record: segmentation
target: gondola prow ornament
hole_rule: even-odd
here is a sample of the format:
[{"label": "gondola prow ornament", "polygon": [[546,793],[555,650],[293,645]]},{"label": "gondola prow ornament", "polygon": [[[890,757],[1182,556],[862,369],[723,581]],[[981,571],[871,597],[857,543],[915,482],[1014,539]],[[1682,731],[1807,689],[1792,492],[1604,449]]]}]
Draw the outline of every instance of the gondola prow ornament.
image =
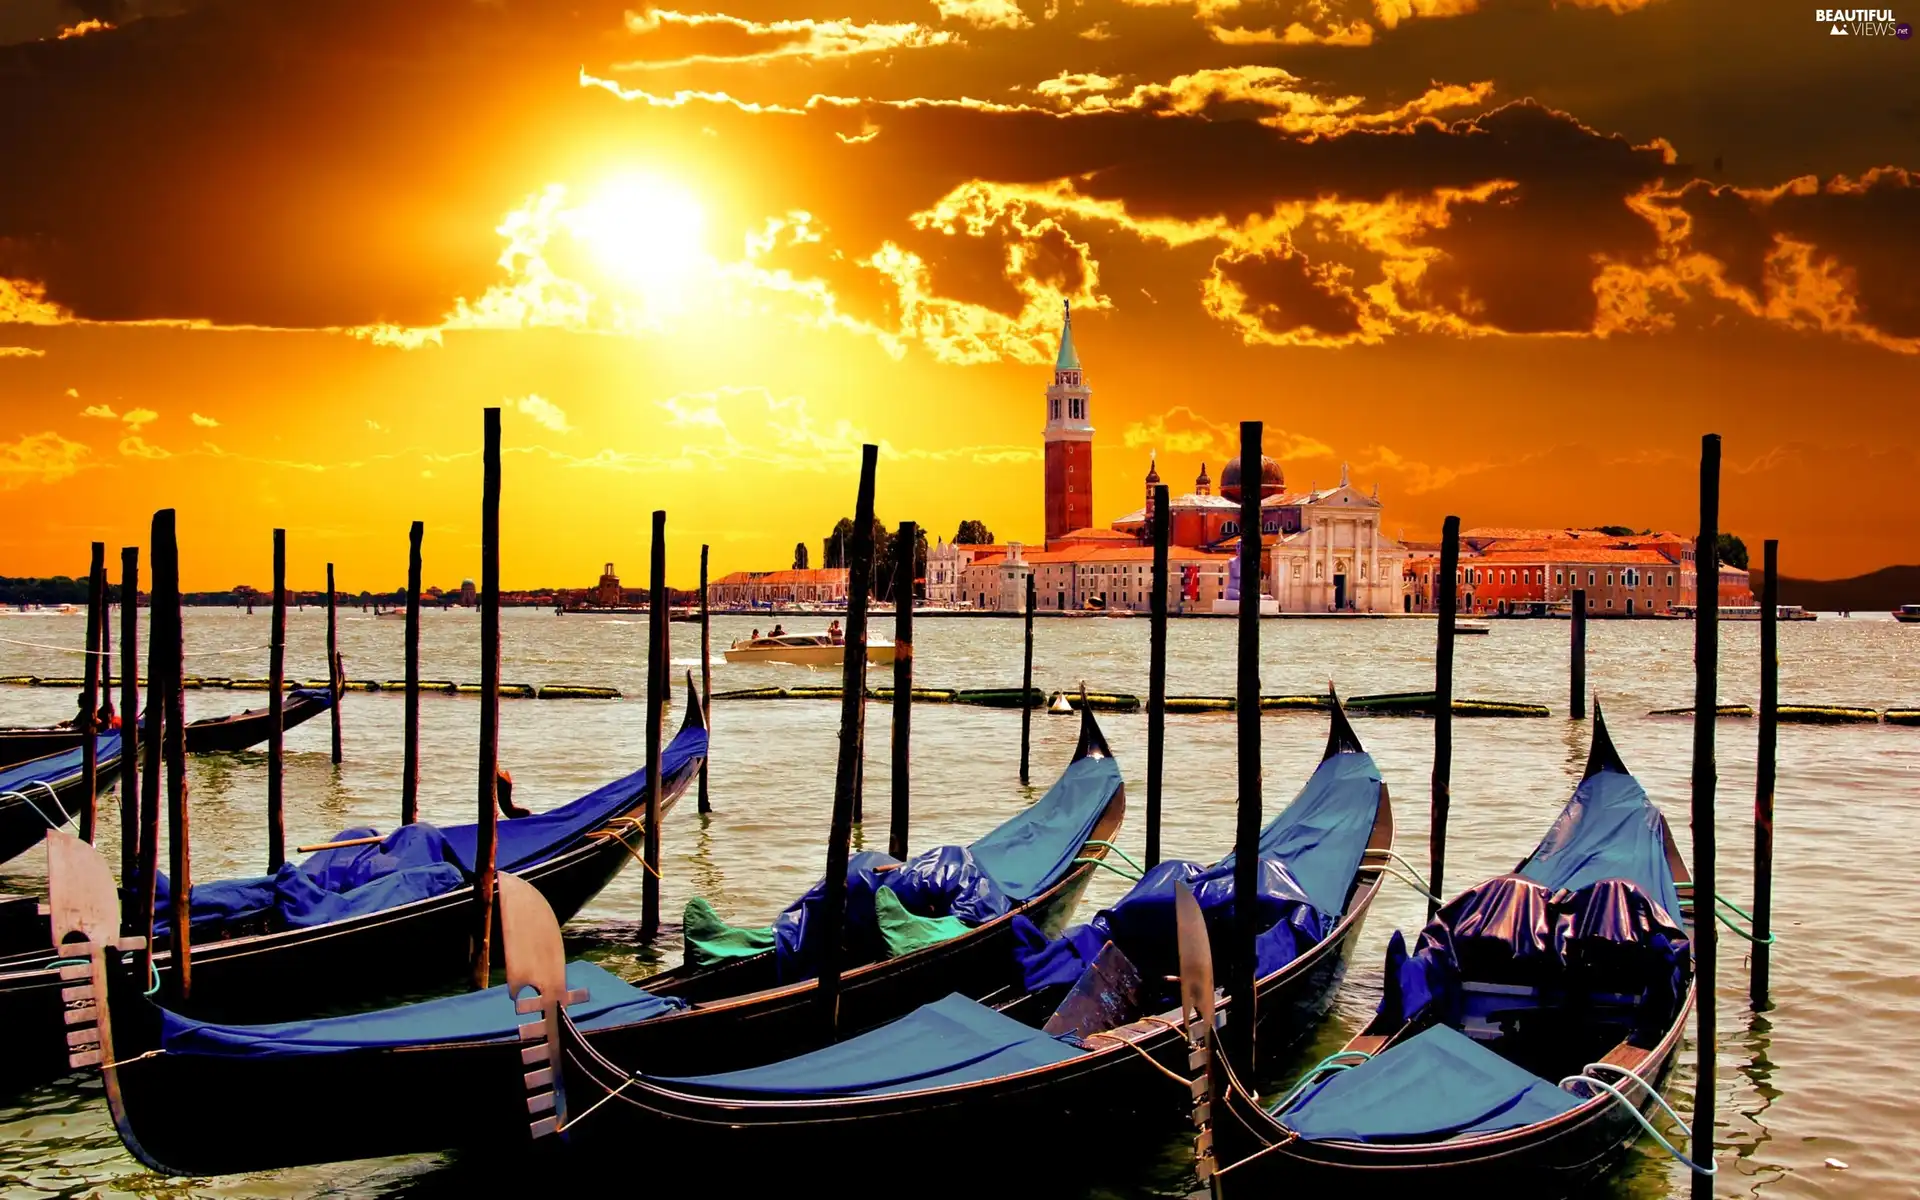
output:
[{"label": "gondola prow ornament", "polygon": [[[549,904],[534,886],[510,873],[502,872],[497,876],[503,947],[509,996],[514,998],[516,1013],[540,1017],[519,1027],[531,1137],[537,1139],[565,1129],[567,1123],[561,1012],[563,1007],[588,1000],[588,991],[567,989],[565,953],[559,924]],[[529,987],[533,994],[520,994]]]}]

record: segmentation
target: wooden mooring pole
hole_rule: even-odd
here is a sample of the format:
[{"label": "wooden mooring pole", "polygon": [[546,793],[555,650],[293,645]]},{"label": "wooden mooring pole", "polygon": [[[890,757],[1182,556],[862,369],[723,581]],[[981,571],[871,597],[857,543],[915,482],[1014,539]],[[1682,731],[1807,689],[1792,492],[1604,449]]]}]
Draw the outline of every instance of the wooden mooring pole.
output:
[{"label": "wooden mooring pole", "polygon": [[1774,800],[1776,780],[1778,728],[1778,540],[1768,539],[1763,546],[1764,571],[1760,641],[1760,681],[1758,743],[1754,824],[1754,908],[1752,962],[1750,984],[1751,1005],[1757,1010],[1769,1007],[1770,973],[1771,901],[1774,848]]},{"label": "wooden mooring pole", "polygon": [[[1238,812],[1235,845],[1234,896],[1256,896],[1259,871],[1259,842],[1263,809],[1260,652],[1262,526],[1260,488],[1253,483],[1261,477],[1263,426],[1260,421],[1241,422],[1240,449],[1242,488],[1240,523],[1236,713],[1237,724]],[[1228,992],[1232,1003],[1227,1042],[1238,1068],[1252,1078],[1255,1066],[1255,1028],[1257,1020],[1255,986],[1259,905],[1236,902]]]},{"label": "wooden mooring pole", "polygon": [[1170,520],[1169,488],[1156,484],[1154,491],[1152,587],[1150,614],[1149,676],[1147,726],[1147,779],[1145,865],[1150,870],[1160,862],[1164,763]]},{"label": "wooden mooring pole", "polygon": [[273,601],[270,620],[268,774],[267,779],[267,799],[269,834],[268,873],[274,874],[285,861],[284,804],[284,719],[283,714],[285,675],[286,615],[285,597],[286,541],[284,528],[273,531]]},{"label": "wooden mooring pole", "polygon": [[1571,609],[1570,692],[1569,713],[1573,720],[1584,720],[1587,714],[1586,669],[1586,631],[1587,609],[1585,588],[1575,588],[1572,594]]},{"label": "wooden mooring pole", "polygon": [[[711,690],[712,676],[709,595],[709,545],[702,544],[700,560],[700,591],[701,699],[703,719],[710,739],[711,735]],[[698,812],[703,815],[711,812],[708,758],[703,756],[699,772],[697,800]]]},{"label": "wooden mooring pole", "polygon": [[121,874],[123,895],[127,897],[123,905],[123,932],[130,935],[141,932],[136,925],[139,870],[139,763],[141,738],[138,681],[138,621],[139,547],[123,547],[121,554],[121,675],[120,679],[121,735],[120,786],[121,830]]},{"label": "wooden mooring pole", "polygon": [[499,569],[501,469],[501,409],[489,406],[483,414],[483,498],[481,520],[482,563],[480,601],[481,649],[481,679],[475,889],[477,911],[471,977],[475,991],[489,986],[496,882],[499,703]]},{"label": "wooden mooring pole", "polygon": [[[1696,1066],[1694,1108],[1690,1152],[1695,1162],[1712,1162],[1716,1087],[1716,977],[1717,958],[1715,840],[1714,820],[1717,777],[1715,738],[1718,701],[1718,538],[1721,443],[1718,434],[1703,436],[1700,469],[1700,528],[1696,543],[1695,682],[1691,831],[1693,847],[1693,936],[1696,989]],[[1693,1172],[1691,1193],[1696,1200],[1712,1200],[1714,1177]]]},{"label": "wooden mooring pole", "polygon": [[147,746],[140,765],[138,898],[133,933],[146,939],[146,976],[151,979],[155,968],[153,938],[158,891],[157,887],[161,802],[160,750],[166,719],[166,674],[154,668],[165,659],[165,632],[159,616],[158,559],[163,517],[168,531],[172,528],[172,510],[162,510],[152,518],[148,558],[155,568],[155,582],[149,606],[147,668],[148,678],[143,739]]},{"label": "wooden mooring pole", "polygon": [[329,685],[332,697],[329,713],[331,721],[331,761],[335,766],[342,762],[341,712],[344,689],[343,671],[338,646],[337,595],[334,563],[328,562],[327,567],[327,662]]},{"label": "wooden mooring pole", "polygon": [[424,522],[413,521],[409,533],[409,553],[404,640],[405,690],[403,716],[403,763],[401,813],[401,824],[412,824],[418,821],[420,682],[419,656],[420,640],[420,596],[423,570],[422,557]]},{"label": "wooden mooring pole", "polygon": [[165,679],[165,719],[158,745],[164,762],[169,831],[171,920],[170,925],[172,998],[177,1002],[191,998],[190,894],[192,885],[189,807],[184,738],[184,645],[175,512],[169,508],[156,515],[152,550],[154,573],[150,619],[165,635],[157,654],[150,652],[149,677]]},{"label": "wooden mooring pole", "polygon": [[1430,851],[1429,885],[1434,896],[1428,900],[1428,919],[1432,918],[1446,894],[1444,890],[1445,861],[1449,814],[1453,723],[1454,661],[1458,588],[1460,518],[1451,514],[1444,520],[1441,550],[1436,651],[1434,723],[1434,754],[1431,777]]},{"label": "wooden mooring pole", "polygon": [[1024,621],[1024,659],[1021,702],[1021,743],[1019,767],[1019,782],[1024,786],[1029,783],[1032,701],[1032,673],[1034,630],[1034,618],[1037,599],[1037,593],[1034,575],[1030,571],[1026,578]]},{"label": "wooden mooring pole", "polygon": [[852,540],[846,551],[849,574],[847,617],[844,639],[842,709],[839,752],[826,869],[823,915],[826,919],[820,940],[819,992],[828,1031],[837,1038],[848,868],[855,794],[863,748],[868,605],[872,584],[874,503],[877,446],[868,443],[863,449]]},{"label": "wooden mooring pole", "polygon": [[87,617],[81,710],[77,723],[81,738],[82,797],[79,818],[79,837],[90,843],[96,839],[98,751],[97,715],[100,707],[101,681],[101,656],[99,650],[104,623],[105,543],[93,542],[91,546]]},{"label": "wooden mooring pole", "polygon": [[666,511],[656,509],[652,514],[650,554],[645,746],[647,783],[643,861],[641,938],[650,940],[658,934],[660,922],[660,834],[662,729],[668,682],[668,651],[669,621],[666,576]]},{"label": "wooden mooring pole", "polygon": [[893,713],[891,735],[891,805],[888,854],[904,862],[908,856],[910,815],[911,715],[913,680],[913,649],[914,581],[919,531],[916,522],[901,522],[894,546],[906,546],[904,554],[896,549],[893,591],[895,605],[893,683]]}]

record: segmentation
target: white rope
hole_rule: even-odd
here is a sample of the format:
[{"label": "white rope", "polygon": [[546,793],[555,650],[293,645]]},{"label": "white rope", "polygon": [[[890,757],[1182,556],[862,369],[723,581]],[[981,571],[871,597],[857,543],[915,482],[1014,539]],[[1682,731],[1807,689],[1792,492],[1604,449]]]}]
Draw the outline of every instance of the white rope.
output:
[{"label": "white rope", "polygon": [[[23,790],[17,791],[10,790],[0,793],[0,797],[16,797],[25,803],[52,829],[61,828],[63,824],[72,828],[75,819],[73,815],[68,814],[63,822],[56,823],[43,812]],[[53,799],[55,811],[64,813],[64,806],[60,803],[58,793],[42,779],[29,782],[28,787],[38,786],[46,790]]]}]

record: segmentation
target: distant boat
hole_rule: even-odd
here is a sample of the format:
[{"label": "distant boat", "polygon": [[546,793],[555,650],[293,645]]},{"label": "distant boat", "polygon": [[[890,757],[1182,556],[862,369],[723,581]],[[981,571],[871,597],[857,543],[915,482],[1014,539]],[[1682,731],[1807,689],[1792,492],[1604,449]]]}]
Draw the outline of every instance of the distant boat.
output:
[{"label": "distant boat", "polygon": [[1895,610],[1891,614],[1896,621],[1903,623],[1920,623],[1920,604],[1903,604],[1899,609]]},{"label": "distant boat", "polygon": [[[783,634],[776,637],[767,636],[737,640],[724,651],[728,663],[780,662],[813,667],[841,665],[844,661],[844,642],[832,640],[827,634]],[[892,643],[879,639],[870,639],[866,650],[869,663],[891,663],[895,656],[895,649]]]},{"label": "distant boat", "polygon": [[1484,621],[1470,620],[1456,620],[1455,627],[1455,635],[1488,635],[1491,631],[1491,626]]}]

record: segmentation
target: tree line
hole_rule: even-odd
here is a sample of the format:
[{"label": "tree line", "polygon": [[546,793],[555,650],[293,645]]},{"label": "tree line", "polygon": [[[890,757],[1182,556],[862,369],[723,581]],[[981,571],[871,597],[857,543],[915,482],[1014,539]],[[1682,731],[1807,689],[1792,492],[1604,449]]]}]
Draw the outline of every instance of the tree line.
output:
[{"label": "tree line", "polygon": [[[892,601],[896,564],[907,550],[898,544],[898,534],[876,516],[873,527],[874,559],[874,595],[879,600]],[[845,568],[855,526],[852,518],[842,517],[822,541],[821,566],[827,569]],[[963,520],[951,541],[957,544],[984,545],[994,542],[993,532],[980,520]],[[913,574],[916,579],[924,579],[928,550],[925,527],[917,527],[913,549]],[[810,556],[808,543],[798,542],[794,549],[793,568],[799,570],[809,569]]]}]

